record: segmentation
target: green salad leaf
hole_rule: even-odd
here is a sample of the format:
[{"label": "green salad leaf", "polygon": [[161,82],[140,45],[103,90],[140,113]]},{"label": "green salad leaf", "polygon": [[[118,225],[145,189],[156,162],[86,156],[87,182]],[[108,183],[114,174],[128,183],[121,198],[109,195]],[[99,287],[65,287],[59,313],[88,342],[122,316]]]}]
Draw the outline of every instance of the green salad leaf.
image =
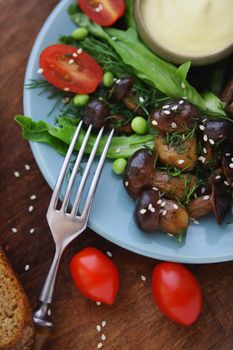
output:
[{"label": "green salad leaf", "polygon": [[203,97],[191,86],[185,78],[189,69],[190,63],[188,62],[178,68],[160,58],[153,53],[141,42],[135,29],[131,27],[127,30],[123,30],[112,28],[103,28],[97,24],[90,21],[87,16],[77,11],[77,12],[70,15],[72,20],[78,25],[84,27],[94,36],[106,41],[111,45],[121,58],[124,63],[132,68],[136,76],[156,88],[167,96],[177,98],[181,98],[185,97],[187,100],[195,105],[204,113],[216,117],[228,118],[227,117],[224,111],[224,105],[218,97],[214,99],[209,95]]},{"label": "green salad leaf", "polygon": [[[16,122],[22,127],[22,135],[24,138],[32,141],[46,143],[53,147],[56,151],[63,155],[65,155],[76,129],[79,120],[63,116],[58,119],[57,125],[53,125],[44,121],[34,121],[30,118],[22,115],[17,115],[15,118]],[[145,147],[153,150],[154,146],[154,134],[140,135],[134,134],[130,136],[113,136],[111,144],[108,153],[108,158],[116,159],[120,157],[124,158],[128,158],[132,155],[139,149]],[[91,134],[89,138],[88,144],[85,150],[85,153],[90,153],[96,139],[96,135]],[[82,128],[75,148],[78,152],[80,148],[86,133]],[[104,135],[101,139],[98,149],[97,154],[101,155],[108,136]]]}]

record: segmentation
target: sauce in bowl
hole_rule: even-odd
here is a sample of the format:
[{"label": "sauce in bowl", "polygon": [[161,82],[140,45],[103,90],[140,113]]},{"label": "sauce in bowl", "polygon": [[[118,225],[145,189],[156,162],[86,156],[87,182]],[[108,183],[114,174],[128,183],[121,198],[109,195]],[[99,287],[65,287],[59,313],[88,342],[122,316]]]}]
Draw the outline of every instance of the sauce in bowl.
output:
[{"label": "sauce in bowl", "polygon": [[207,56],[215,55],[227,49],[233,45],[233,0],[141,0],[140,5],[141,17],[144,25],[150,35],[157,43],[161,48],[177,55],[196,58]]}]

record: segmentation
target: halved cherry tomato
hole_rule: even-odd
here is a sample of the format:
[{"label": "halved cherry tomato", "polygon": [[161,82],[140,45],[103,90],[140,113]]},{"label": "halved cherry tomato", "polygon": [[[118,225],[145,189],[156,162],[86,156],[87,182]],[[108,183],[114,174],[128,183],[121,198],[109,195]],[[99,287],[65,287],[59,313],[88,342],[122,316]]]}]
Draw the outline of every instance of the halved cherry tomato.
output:
[{"label": "halved cherry tomato", "polygon": [[79,0],[78,3],[82,11],[95,22],[101,25],[102,26],[110,26],[114,23],[124,14],[125,10],[125,4],[124,0]]},{"label": "halved cherry tomato", "polygon": [[81,50],[71,46],[62,44],[56,44],[47,47],[41,52],[39,62],[40,68],[42,68],[44,77],[53,85],[62,90],[83,94],[87,94],[95,91],[97,87],[102,80],[103,72],[99,64],[89,55]]},{"label": "halved cherry tomato", "polygon": [[198,282],[191,272],[181,264],[169,262],[159,263],[153,270],[152,279],[152,290],[154,299],[160,310],[169,318],[183,325],[187,326],[193,324],[197,319],[201,311],[202,305],[202,293]]},{"label": "halved cherry tomato", "polygon": [[108,304],[113,304],[119,288],[119,274],[117,269],[111,260],[105,255],[100,251],[95,248],[87,247],[75,255],[72,259],[70,263],[70,269],[73,280],[75,284],[82,294],[88,298],[93,300],[102,302]]}]

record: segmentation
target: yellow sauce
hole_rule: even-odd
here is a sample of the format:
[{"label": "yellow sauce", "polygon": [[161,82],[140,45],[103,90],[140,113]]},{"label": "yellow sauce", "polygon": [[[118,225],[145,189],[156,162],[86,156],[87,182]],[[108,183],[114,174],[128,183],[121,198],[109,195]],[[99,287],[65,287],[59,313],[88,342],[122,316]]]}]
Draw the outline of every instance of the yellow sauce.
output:
[{"label": "yellow sauce", "polygon": [[142,16],[145,24],[149,32],[160,45],[176,54],[197,57],[214,54],[221,51],[230,46],[233,42],[233,0],[142,0]]}]

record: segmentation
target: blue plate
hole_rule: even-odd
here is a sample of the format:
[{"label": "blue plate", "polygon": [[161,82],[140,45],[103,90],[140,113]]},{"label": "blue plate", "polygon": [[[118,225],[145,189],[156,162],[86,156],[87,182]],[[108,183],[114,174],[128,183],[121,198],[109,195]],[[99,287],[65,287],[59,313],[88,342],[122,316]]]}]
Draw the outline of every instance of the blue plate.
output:
[{"label": "blue plate", "polygon": [[[118,245],[127,249],[146,256],[163,260],[167,260],[190,263],[210,263],[231,260],[233,259],[233,226],[223,223],[220,227],[216,223],[212,215],[201,220],[199,225],[191,223],[185,240],[181,245],[172,238],[165,234],[158,232],[151,234],[146,234],[138,230],[133,220],[134,203],[128,196],[123,187],[121,178],[114,175],[111,170],[111,163],[107,161],[100,181],[91,212],[88,226],[102,236]],[[39,55],[42,49],[51,44],[56,43],[60,35],[69,35],[76,26],[70,20],[66,10],[68,6],[73,1],[65,0],[60,2],[48,18],[42,28],[36,40],[28,63],[25,81],[38,78],[38,61]],[[63,158],[47,145],[38,143],[31,143],[31,148],[37,163],[43,175],[51,188],[54,188],[55,182],[61,166]],[[39,96],[38,91],[25,89],[24,94],[24,114],[36,120],[43,119],[50,122],[54,122],[54,118],[46,116],[52,107],[53,102],[49,100],[44,96]]]}]

